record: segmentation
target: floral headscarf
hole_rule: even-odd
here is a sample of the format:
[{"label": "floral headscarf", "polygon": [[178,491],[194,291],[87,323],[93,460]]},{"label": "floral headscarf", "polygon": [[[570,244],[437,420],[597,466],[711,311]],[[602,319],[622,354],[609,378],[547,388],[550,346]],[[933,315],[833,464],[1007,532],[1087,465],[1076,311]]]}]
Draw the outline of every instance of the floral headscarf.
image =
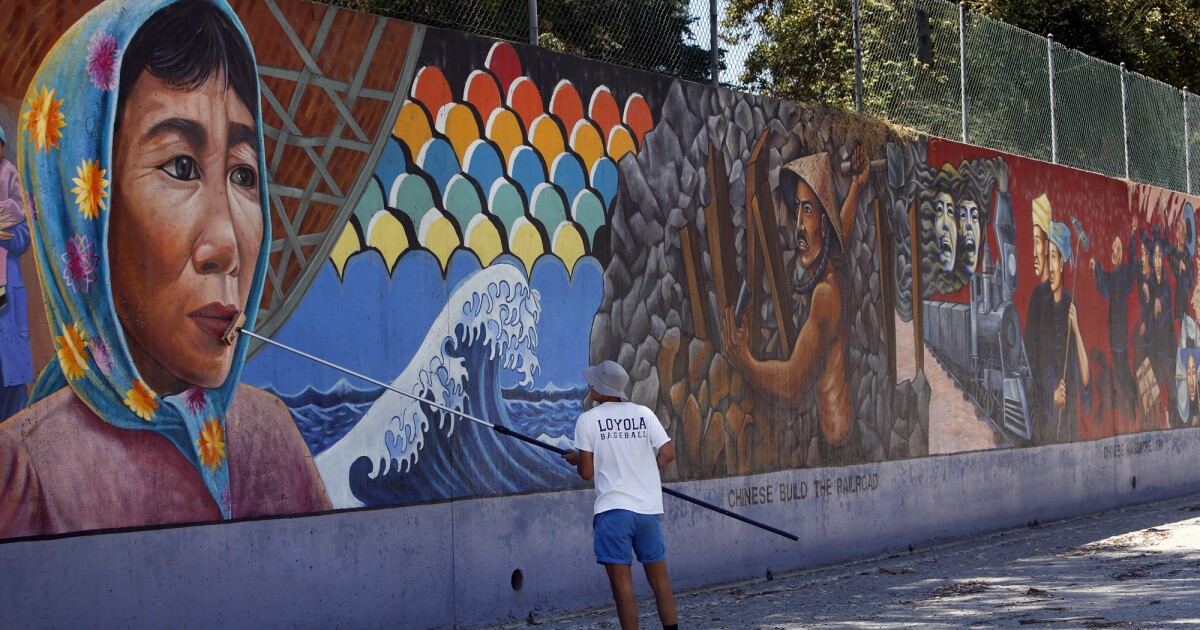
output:
[{"label": "floral headscarf", "polygon": [[[170,440],[197,470],[225,518],[232,516],[224,419],[237,387],[249,340],[244,335],[238,338],[229,375],[219,388],[192,387],[177,395],[161,397],[142,380],[132,359],[113,302],[108,250],[114,131],[122,57],[137,31],[153,14],[177,0],[108,0],[85,15],[64,35],[46,57],[31,84],[22,109],[18,153],[23,185],[34,197],[29,220],[48,321],[57,351],[57,361],[50,361],[34,386],[34,402],[68,385],[102,420],[117,428],[152,431]],[[260,203],[263,213],[263,237],[246,309],[247,327],[253,327],[266,275],[270,224],[260,106],[257,91],[249,108],[256,121]],[[236,16],[224,0],[208,0],[231,19],[249,49],[249,39]]]}]

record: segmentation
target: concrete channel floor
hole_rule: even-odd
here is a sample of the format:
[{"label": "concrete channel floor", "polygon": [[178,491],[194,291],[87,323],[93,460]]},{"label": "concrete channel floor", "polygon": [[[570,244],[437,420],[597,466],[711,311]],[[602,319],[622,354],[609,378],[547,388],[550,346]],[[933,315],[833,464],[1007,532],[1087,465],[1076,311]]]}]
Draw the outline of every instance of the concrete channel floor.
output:
[{"label": "concrete channel floor", "polygon": [[[680,628],[743,628],[766,629],[839,628],[1200,628],[1200,493],[1182,497],[991,534],[888,557],[879,557],[676,594]],[[620,627],[613,607],[531,619],[496,628],[583,629]],[[639,600],[640,629],[661,628],[651,599]],[[644,580],[639,567],[635,567],[635,579]]]}]

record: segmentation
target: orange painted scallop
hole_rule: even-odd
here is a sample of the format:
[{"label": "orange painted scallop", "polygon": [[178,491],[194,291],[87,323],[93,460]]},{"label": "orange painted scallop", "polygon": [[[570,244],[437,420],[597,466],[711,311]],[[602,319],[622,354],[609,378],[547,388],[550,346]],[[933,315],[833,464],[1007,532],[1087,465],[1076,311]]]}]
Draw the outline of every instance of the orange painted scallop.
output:
[{"label": "orange painted scallop", "polygon": [[507,94],[507,104],[518,116],[528,130],[534,120],[545,113],[541,96],[538,89],[528,77],[520,77],[512,82]]},{"label": "orange painted scallop", "polygon": [[584,117],[583,105],[579,94],[575,87],[567,80],[561,80],[553,91],[550,102],[550,112],[556,116],[563,125],[564,129],[573,130],[579,120]]},{"label": "orange painted scallop", "polygon": [[502,99],[498,82],[491,73],[483,70],[476,70],[471,73],[466,82],[463,95],[464,101],[472,105],[482,120],[489,120],[493,112],[502,106]]},{"label": "orange painted scallop", "polygon": [[610,90],[604,86],[599,86],[593,93],[589,105],[589,118],[597,124],[603,136],[607,136],[613,127],[621,123],[620,111],[616,101]]},{"label": "orange painted scallop", "polygon": [[630,130],[636,140],[639,147],[643,145],[645,136],[654,126],[653,116],[649,106],[644,97],[635,92],[627,99],[623,116],[624,123]]},{"label": "orange painted scallop", "polygon": [[438,112],[447,104],[454,101],[453,93],[443,73],[439,68],[432,66],[426,66],[419,71],[414,79],[410,94],[412,99],[423,104],[429,112]]}]

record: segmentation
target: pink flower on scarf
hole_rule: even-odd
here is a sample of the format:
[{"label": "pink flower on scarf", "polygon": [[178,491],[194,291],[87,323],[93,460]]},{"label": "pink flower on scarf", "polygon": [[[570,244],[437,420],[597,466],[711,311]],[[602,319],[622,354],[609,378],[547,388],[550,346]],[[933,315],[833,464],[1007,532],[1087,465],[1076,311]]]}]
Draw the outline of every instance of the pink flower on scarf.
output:
[{"label": "pink flower on scarf", "polygon": [[182,394],[182,398],[185,403],[187,412],[193,415],[198,414],[207,406],[204,389],[196,385],[192,385]]},{"label": "pink flower on scarf", "polygon": [[94,252],[93,244],[85,235],[78,235],[67,240],[66,246],[67,250],[61,257],[65,266],[63,273],[63,279],[75,294],[79,292],[80,284],[85,294],[95,278],[95,272],[99,257]]},{"label": "pink flower on scarf", "polygon": [[99,90],[110,91],[116,87],[117,80],[118,54],[118,43],[112,36],[104,32],[95,34],[90,43],[87,59],[87,69],[91,81]]}]

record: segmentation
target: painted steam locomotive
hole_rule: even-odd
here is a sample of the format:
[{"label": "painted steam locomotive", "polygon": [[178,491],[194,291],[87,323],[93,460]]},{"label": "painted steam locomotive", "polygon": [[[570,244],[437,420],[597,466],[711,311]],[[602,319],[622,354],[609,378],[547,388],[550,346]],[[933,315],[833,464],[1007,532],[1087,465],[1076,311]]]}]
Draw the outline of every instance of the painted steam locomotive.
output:
[{"label": "painted steam locomotive", "polygon": [[981,415],[1006,437],[1026,441],[1032,438],[1030,402],[1027,398],[1031,379],[1030,367],[1024,347],[1020,321],[1013,299],[1017,284],[1017,264],[1014,223],[1011,196],[1000,193],[992,226],[1000,256],[995,262],[990,251],[991,240],[984,243],[982,270],[972,274],[970,283],[971,303],[925,300],[923,310],[923,331],[925,343],[939,362],[972,400]]}]

